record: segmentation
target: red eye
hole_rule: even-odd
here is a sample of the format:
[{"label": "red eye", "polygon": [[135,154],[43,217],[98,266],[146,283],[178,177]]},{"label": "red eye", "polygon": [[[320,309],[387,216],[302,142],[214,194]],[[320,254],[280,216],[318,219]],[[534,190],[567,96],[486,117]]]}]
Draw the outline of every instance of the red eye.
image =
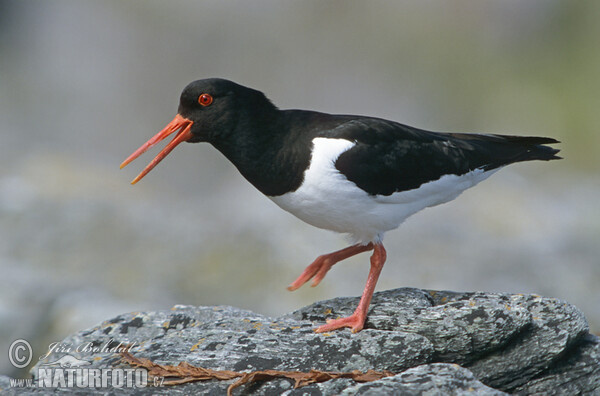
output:
[{"label": "red eye", "polygon": [[204,93],[205,94],[201,94],[198,99],[198,103],[203,106],[208,106],[213,102],[213,98],[210,94]]}]

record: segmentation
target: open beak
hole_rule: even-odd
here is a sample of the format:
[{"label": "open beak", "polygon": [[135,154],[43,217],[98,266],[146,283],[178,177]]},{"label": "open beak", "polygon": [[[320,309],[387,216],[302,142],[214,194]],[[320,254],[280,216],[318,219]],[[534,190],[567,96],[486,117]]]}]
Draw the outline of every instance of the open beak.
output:
[{"label": "open beak", "polygon": [[173,139],[144,169],[130,184],[135,184],[140,180],[156,166],[160,162],[179,144],[192,138],[191,127],[194,122],[177,114],[173,120],[161,131],[149,140],[128,157],[120,166],[121,169],[127,165],[152,147],[166,138],[173,133],[179,130]]}]

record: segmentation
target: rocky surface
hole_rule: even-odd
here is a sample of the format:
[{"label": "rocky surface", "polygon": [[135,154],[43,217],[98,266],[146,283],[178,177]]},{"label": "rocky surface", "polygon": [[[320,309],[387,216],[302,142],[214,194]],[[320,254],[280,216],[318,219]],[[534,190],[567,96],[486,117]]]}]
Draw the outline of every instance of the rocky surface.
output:
[{"label": "rocky surface", "polygon": [[[353,394],[376,395],[394,392],[405,394],[465,394],[474,392],[487,395],[511,394],[600,394],[600,338],[589,334],[585,317],[577,308],[563,301],[534,295],[441,292],[404,288],[375,293],[365,329],[355,335],[346,330],[322,334],[313,333],[314,327],[326,319],[351,314],[359,298],[340,298],[319,302],[284,316],[273,318],[230,307],[206,307],[176,306],[170,311],[124,314],[67,338],[62,342],[63,350],[53,352],[39,362],[32,372],[35,378],[37,369],[66,355],[91,363],[84,368],[131,368],[114,350],[129,344],[133,356],[164,365],[176,365],[181,362],[209,369],[242,372],[263,370],[348,372],[355,370],[391,371],[394,375],[371,382],[359,383],[349,378],[339,378],[294,389],[292,380],[279,378],[245,384],[235,389],[233,394]],[[233,381],[213,380],[171,386],[121,389],[123,393],[137,394],[156,393],[181,394],[198,393],[223,394]],[[34,392],[32,388],[10,388],[7,377],[0,380],[0,387],[9,393]],[[80,345],[92,345],[100,349],[94,352],[76,350]],[[56,388],[57,392],[82,391],[76,389]]]}]

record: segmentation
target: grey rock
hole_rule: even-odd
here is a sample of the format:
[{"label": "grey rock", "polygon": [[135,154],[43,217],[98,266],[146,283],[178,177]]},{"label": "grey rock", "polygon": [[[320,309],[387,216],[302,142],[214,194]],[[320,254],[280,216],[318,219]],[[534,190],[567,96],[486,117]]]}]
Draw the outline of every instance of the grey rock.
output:
[{"label": "grey rock", "polygon": [[[365,328],[390,331],[399,331],[423,335],[432,342],[435,350],[434,360],[463,364],[467,363],[488,352],[506,344],[516,334],[520,332],[531,323],[531,313],[517,301],[503,294],[463,293],[455,296],[451,293],[410,289],[397,289],[375,294]],[[346,316],[351,314],[358,303],[359,298],[338,298],[331,300],[317,303],[292,313],[291,316],[297,319],[323,320],[322,312],[331,312],[329,317]]]},{"label": "grey rock", "polygon": [[0,375],[0,392],[2,392],[11,388],[11,378],[7,376],[4,375]]},{"label": "grey rock", "polygon": [[533,315],[527,331],[521,333],[509,344],[504,347],[492,351],[487,355],[467,366],[480,379],[486,384],[503,390],[510,391],[525,384],[548,368],[554,363],[562,359],[565,353],[589,331],[587,323],[582,312],[575,307],[560,300],[528,295],[516,295],[509,298],[527,309]]},{"label": "grey rock", "polygon": [[[272,318],[230,307],[206,307],[176,306],[169,311],[123,314],[65,339],[61,346],[43,359],[31,370],[36,379],[40,369],[66,355],[91,363],[87,368],[130,368],[114,351],[130,344],[133,356],[147,358],[158,364],[176,365],[180,362],[216,370],[252,371],[270,369],[290,371],[319,371],[388,370],[397,375],[361,385],[350,379],[337,379],[296,389],[289,379],[277,379],[242,385],[235,394],[325,394],[465,394],[472,392],[488,395],[498,395],[504,392],[523,394],[563,394],[600,392],[599,339],[589,334],[585,317],[577,308],[559,300],[530,295],[441,292],[405,288],[375,293],[365,329],[357,334],[345,330],[322,334],[315,334],[313,328],[328,318],[351,314],[357,303],[358,298],[340,298],[316,303],[278,318]],[[223,394],[233,381],[212,380],[175,386],[119,389],[119,394]],[[77,393],[78,389],[56,388],[56,392]],[[49,389],[27,389],[28,393],[37,392],[48,393]],[[9,392],[18,393],[19,388],[10,388]],[[0,387],[7,382],[0,378]]]},{"label": "grey rock", "polygon": [[478,381],[470,371],[456,364],[442,363],[433,363],[409,369],[397,375],[372,382],[353,386],[344,390],[341,395],[357,395],[372,396],[398,394],[407,395],[441,395],[478,395],[493,396],[506,395],[506,393],[491,388]]},{"label": "grey rock", "polygon": [[600,337],[593,336],[588,334],[580,340],[578,345],[570,350],[561,358],[555,361],[553,365],[540,376],[513,390],[515,394],[520,394],[524,395],[531,394],[600,394]]}]

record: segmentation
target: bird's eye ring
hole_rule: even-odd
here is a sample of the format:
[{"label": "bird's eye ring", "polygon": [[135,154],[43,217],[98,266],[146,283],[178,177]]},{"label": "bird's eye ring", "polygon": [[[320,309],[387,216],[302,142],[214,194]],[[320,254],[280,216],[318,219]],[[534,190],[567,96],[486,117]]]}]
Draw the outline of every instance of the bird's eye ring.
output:
[{"label": "bird's eye ring", "polygon": [[203,106],[208,106],[213,102],[213,98],[211,95],[207,93],[202,93],[198,98],[198,103]]}]

